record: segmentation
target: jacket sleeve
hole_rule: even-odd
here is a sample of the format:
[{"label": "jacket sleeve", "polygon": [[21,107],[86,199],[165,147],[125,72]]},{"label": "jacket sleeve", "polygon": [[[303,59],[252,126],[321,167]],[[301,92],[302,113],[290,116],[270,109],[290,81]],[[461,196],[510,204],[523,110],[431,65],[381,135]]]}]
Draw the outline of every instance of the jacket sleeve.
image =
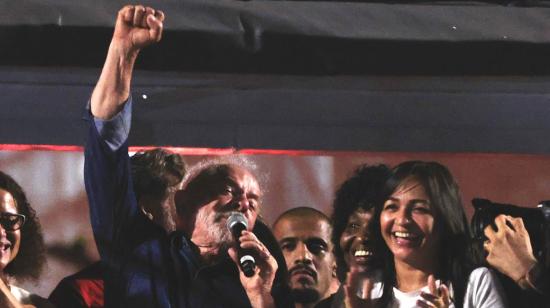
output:
[{"label": "jacket sleeve", "polygon": [[138,213],[138,207],[131,183],[131,173],[127,140],[131,118],[131,97],[121,112],[110,120],[104,121],[94,118],[88,108],[85,117],[89,124],[88,135],[85,147],[84,179],[89,205],[91,223],[97,247],[103,261],[112,266],[116,265],[128,247],[127,235],[131,230]]}]

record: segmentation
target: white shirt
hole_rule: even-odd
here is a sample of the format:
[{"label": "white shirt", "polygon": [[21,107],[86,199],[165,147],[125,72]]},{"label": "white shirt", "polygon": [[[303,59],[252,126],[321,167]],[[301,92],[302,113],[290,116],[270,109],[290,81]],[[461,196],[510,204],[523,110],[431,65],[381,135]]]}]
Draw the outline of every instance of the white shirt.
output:
[{"label": "white shirt", "polygon": [[[469,277],[465,294],[464,303],[464,308],[502,308],[507,307],[505,301],[501,285],[496,277],[488,268],[481,267],[472,271]],[[413,308],[417,307],[416,302],[421,298],[420,293],[429,291],[428,285],[418,290],[409,292],[403,292],[393,287],[393,300],[389,307],[393,308]],[[454,304],[451,303],[450,308],[455,308]],[[436,280],[437,287],[440,282]],[[452,285],[450,289],[452,295]]]}]

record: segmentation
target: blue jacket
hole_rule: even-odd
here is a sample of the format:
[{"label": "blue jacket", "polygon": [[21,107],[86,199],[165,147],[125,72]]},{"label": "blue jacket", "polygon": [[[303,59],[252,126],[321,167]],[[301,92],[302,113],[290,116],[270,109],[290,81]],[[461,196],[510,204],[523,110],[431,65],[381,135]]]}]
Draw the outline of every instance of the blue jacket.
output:
[{"label": "blue jacket", "polygon": [[[131,99],[120,114],[110,121],[101,121],[93,118],[88,111],[86,117],[90,123],[87,142],[85,148],[85,164],[84,168],[85,184],[89,202],[90,214],[94,236],[101,259],[105,266],[105,307],[250,307],[250,303],[240,282],[238,269],[228,256],[221,263],[207,267],[200,267],[198,248],[180,232],[169,234],[145,217],[139,209],[132,185],[131,172],[127,140],[131,110]],[[286,268],[282,254],[268,228],[259,221],[254,231],[258,236],[276,257],[279,264],[279,268],[272,292],[278,307],[292,307],[286,282]]]}]

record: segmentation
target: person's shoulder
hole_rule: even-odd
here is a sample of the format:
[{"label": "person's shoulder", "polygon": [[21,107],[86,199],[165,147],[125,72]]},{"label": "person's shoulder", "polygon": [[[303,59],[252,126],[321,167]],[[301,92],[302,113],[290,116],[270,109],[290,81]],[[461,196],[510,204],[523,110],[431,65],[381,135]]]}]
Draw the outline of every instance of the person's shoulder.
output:
[{"label": "person's shoulder", "polygon": [[464,307],[493,307],[498,308],[507,306],[503,290],[498,279],[493,271],[486,267],[478,267],[471,272],[469,277],[467,289],[465,296]]},{"label": "person's shoulder", "polygon": [[474,269],[473,269],[470,274],[470,277],[481,277],[487,275],[491,275],[491,271],[489,268],[485,267],[478,267]]},{"label": "person's shoulder", "polygon": [[493,270],[486,267],[480,267],[473,269],[469,276],[468,283],[469,287],[472,287],[477,289],[482,288],[482,289],[495,288],[500,289],[501,287],[498,278]]},{"label": "person's shoulder", "polygon": [[46,299],[36,294],[34,294],[22,288],[13,285],[9,287],[12,294],[20,303],[24,304],[33,305],[39,308],[54,308],[53,304]]},{"label": "person's shoulder", "polygon": [[477,282],[486,281],[491,281],[497,279],[494,272],[490,269],[486,267],[480,267],[473,269],[469,276],[469,280],[470,282],[474,282],[479,281]]},{"label": "person's shoulder", "polygon": [[22,288],[18,287],[14,285],[10,285],[10,290],[13,296],[19,301],[23,303],[27,303],[29,301],[31,294],[30,292]]},{"label": "person's shoulder", "polygon": [[37,308],[55,308],[55,306],[48,300],[40,296],[35,294],[31,294],[30,298],[31,300],[32,305],[33,305]]}]

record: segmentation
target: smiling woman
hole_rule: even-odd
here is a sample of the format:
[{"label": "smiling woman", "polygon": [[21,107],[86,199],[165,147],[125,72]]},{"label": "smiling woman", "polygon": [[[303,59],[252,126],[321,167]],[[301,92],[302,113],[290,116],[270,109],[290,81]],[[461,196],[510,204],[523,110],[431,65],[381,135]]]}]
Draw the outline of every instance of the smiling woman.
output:
[{"label": "smiling woman", "polygon": [[382,206],[378,208],[375,221],[379,223],[379,230],[386,245],[387,267],[384,273],[384,289],[381,301],[383,306],[394,307],[504,307],[504,301],[500,286],[489,270],[485,268],[475,268],[476,263],[470,245],[470,234],[458,187],[452,175],[445,166],[434,162],[406,161],[395,167],[384,188],[386,200]]},{"label": "smiling woman", "polygon": [[25,193],[15,180],[5,173],[0,172],[0,269],[1,273],[0,286],[0,303],[2,307],[19,307],[29,304],[39,307],[53,307],[46,300],[28,292],[11,284],[13,279],[19,281],[29,279],[37,280],[45,261],[45,254],[42,231],[34,210],[28,202]]},{"label": "smiling woman", "polygon": [[[382,202],[382,188],[385,181],[389,174],[389,168],[384,165],[369,165],[365,164],[358,167],[354,172],[338,189],[334,200],[332,217],[333,225],[332,242],[340,244],[335,246],[335,255],[337,260],[339,280],[344,281],[352,263],[358,265],[362,264],[361,260],[366,259],[374,254],[374,244],[370,235],[370,230],[369,226],[373,215],[375,204]],[[362,255],[368,255],[366,258]]]},{"label": "smiling woman", "polygon": [[[377,279],[378,273],[380,255],[377,250],[377,244],[373,240],[371,223],[373,219],[375,205],[382,202],[382,187],[389,174],[389,168],[385,165],[371,165],[363,164],[356,168],[353,174],[343,182],[336,192],[331,219],[333,223],[332,240],[334,244],[334,253],[336,260],[338,277],[341,282],[345,282],[347,273],[352,269],[356,272]],[[317,307],[328,307],[335,308],[348,307],[345,303],[344,288],[342,284],[338,291],[330,297],[320,303]],[[371,295],[374,299],[380,297],[381,285],[376,280],[377,284]]]}]

